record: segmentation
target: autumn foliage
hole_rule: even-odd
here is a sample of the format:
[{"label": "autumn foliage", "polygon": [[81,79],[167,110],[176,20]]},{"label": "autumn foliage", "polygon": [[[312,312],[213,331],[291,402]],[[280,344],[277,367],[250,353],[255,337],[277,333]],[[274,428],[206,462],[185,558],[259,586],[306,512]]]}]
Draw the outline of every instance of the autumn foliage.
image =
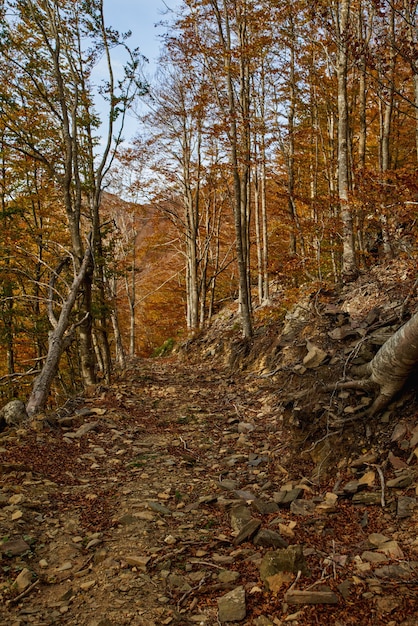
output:
[{"label": "autumn foliage", "polygon": [[[148,89],[120,92],[108,82],[101,92],[110,104],[110,123],[122,118],[140,94],[145,105],[138,114],[138,135],[130,145],[122,144],[122,133],[107,147],[109,160],[96,170],[103,131],[94,103],[97,96],[90,77],[108,36],[109,54],[118,37],[82,13],[87,10],[82,2],[44,0],[39,3],[5,2],[0,10],[2,59],[0,64],[1,248],[0,344],[2,397],[25,396],[45,360],[53,317],[59,316],[91,235],[92,259],[67,323],[75,336],[63,348],[50,402],[110,373],[106,358],[122,367],[130,355],[150,355],[169,339],[185,338],[205,327],[225,303],[239,301],[244,335],[250,338],[254,321],[269,309],[271,284],[292,292],[303,284],[335,283],[397,256],[415,257],[418,150],[417,2],[381,1],[334,2],[215,0],[183,1],[168,27],[159,75]],[[55,30],[55,49],[42,38],[42,24]],[[132,81],[141,74],[131,55],[125,78]],[[77,49],[87,32],[97,47]],[[39,11],[31,23],[28,12],[37,3]],[[72,82],[60,93],[60,77]],[[87,336],[91,336],[89,363],[85,351]],[[68,126],[62,126],[63,111],[70,112]],[[99,17],[102,3],[97,0],[91,4]],[[58,55],[58,43],[68,45],[63,56]],[[49,79],[44,90],[38,77],[46,75]],[[32,56],[26,44],[29,39],[37,54]]]}]

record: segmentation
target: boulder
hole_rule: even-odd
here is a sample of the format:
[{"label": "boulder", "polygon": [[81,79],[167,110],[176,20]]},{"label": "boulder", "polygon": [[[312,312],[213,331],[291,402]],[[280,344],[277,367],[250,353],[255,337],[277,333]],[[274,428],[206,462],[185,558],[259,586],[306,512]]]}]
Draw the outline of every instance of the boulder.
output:
[{"label": "boulder", "polygon": [[25,405],[21,400],[14,399],[7,403],[0,411],[0,428],[3,423],[3,426],[16,426],[20,424],[28,418]]}]

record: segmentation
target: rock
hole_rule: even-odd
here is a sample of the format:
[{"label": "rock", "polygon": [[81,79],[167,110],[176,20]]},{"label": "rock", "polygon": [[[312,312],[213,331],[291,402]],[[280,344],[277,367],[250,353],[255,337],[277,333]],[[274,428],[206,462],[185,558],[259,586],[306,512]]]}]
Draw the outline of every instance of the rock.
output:
[{"label": "rock", "polygon": [[328,333],[329,337],[335,340],[342,340],[348,337],[358,335],[358,331],[352,328],[350,324],[345,325],[334,329]]},{"label": "rock", "polygon": [[403,460],[396,456],[391,452],[389,452],[388,459],[392,466],[395,470],[403,469],[408,467],[406,463]]},{"label": "rock", "polygon": [[401,549],[396,541],[392,540],[381,544],[378,549],[378,551],[393,559],[403,559],[404,555]]},{"label": "rock", "polygon": [[317,505],[315,509],[317,512],[330,513],[335,512],[336,508],[338,497],[335,493],[330,492],[325,494],[325,500]]},{"label": "rock", "polygon": [[102,540],[99,538],[97,537],[92,539],[87,543],[86,548],[87,550],[91,549],[102,543]]},{"label": "rock", "polygon": [[301,545],[292,545],[287,548],[265,553],[260,568],[260,579],[268,585],[268,579],[280,572],[288,572],[296,574],[299,570],[304,574],[308,573],[307,565],[303,555],[303,550]]},{"label": "rock", "polygon": [[227,584],[236,582],[239,578],[240,577],[240,573],[236,571],[232,570],[221,570],[218,575],[218,579],[221,583],[225,583]]},{"label": "rock", "polygon": [[294,500],[290,506],[290,510],[294,515],[307,516],[313,515],[315,511],[315,503],[311,500]]},{"label": "rock", "polygon": [[346,483],[343,487],[343,492],[350,495],[354,494],[358,491],[359,485],[359,481],[357,480],[353,480]]},{"label": "rock", "polygon": [[292,590],[285,593],[284,599],[287,603],[292,604],[338,604],[338,596],[331,591],[318,591],[310,590],[306,591]]},{"label": "rock", "polygon": [[246,603],[244,587],[240,586],[218,599],[218,619],[220,623],[241,621],[245,619],[246,615]]},{"label": "rock", "polygon": [[268,456],[262,456],[254,455],[254,458],[249,459],[248,466],[251,467],[257,467],[262,464],[268,464],[270,460]]},{"label": "rock", "polygon": [[359,486],[362,486],[373,487],[376,478],[376,474],[373,470],[369,470],[358,480]]},{"label": "rock", "polygon": [[3,421],[5,425],[10,426],[17,426],[28,418],[25,405],[21,400],[12,400],[0,409],[0,426]]},{"label": "rock", "polygon": [[279,507],[274,501],[270,501],[257,498],[257,499],[253,500],[252,505],[260,514],[265,515],[278,512],[279,511]]},{"label": "rock", "polygon": [[404,562],[404,563],[383,566],[374,570],[374,574],[380,578],[399,579],[406,579],[410,577],[414,573],[414,569],[408,563]]},{"label": "rock", "polygon": [[282,490],[273,494],[273,498],[274,502],[280,506],[285,507],[289,507],[292,502],[298,498],[303,494],[303,488],[295,488],[288,490]]},{"label": "rock", "polygon": [[267,547],[272,547],[276,549],[281,548],[288,548],[288,543],[282,538],[280,534],[274,531],[266,529],[262,529],[256,535],[253,540],[254,545],[258,546]]},{"label": "rock", "polygon": [[18,556],[30,550],[30,546],[22,538],[18,538],[13,540],[9,540],[1,544],[0,545],[0,552],[5,556],[11,557]]},{"label": "rock", "polygon": [[391,438],[391,442],[396,442],[403,438],[407,432],[407,427],[405,423],[401,422],[395,426]]},{"label": "rock", "polygon": [[80,583],[80,589],[83,591],[87,591],[96,585],[96,581],[94,580],[90,580]]},{"label": "rock", "polygon": [[377,454],[374,452],[370,452],[368,453],[363,455],[352,461],[350,465],[353,468],[359,468],[363,466],[363,465],[375,463],[377,460]]},{"label": "rock", "polygon": [[55,568],[55,572],[58,573],[66,572],[72,569],[73,567],[73,563],[68,561],[66,562],[65,562]]},{"label": "rock", "polygon": [[390,541],[390,538],[385,536],[385,535],[378,533],[373,533],[368,536],[368,542],[370,546],[378,548],[382,545]]},{"label": "rock", "polygon": [[407,471],[403,471],[395,478],[387,481],[387,487],[392,488],[403,489],[409,487],[413,481],[413,477],[411,473]]},{"label": "rock", "polygon": [[400,607],[402,600],[398,597],[385,595],[385,596],[376,599],[376,605],[379,613],[391,613]]},{"label": "rock", "polygon": [[406,518],[412,515],[414,510],[418,503],[417,498],[405,496],[398,497],[397,510],[397,518]]},{"label": "rock", "polygon": [[338,590],[344,599],[344,601],[348,599],[352,590],[353,584],[354,583],[350,580],[347,579],[338,585]]},{"label": "rock", "polygon": [[245,490],[236,490],[235,489],[234,494],[236,497],[246,501],[252,501],[256,499],[256,497],[252,492]]},{"label": "rock", "polygon": [[284,525],[286,524],[280,523],[278,524],[279,528],[279,531],[281,535],[286,537],[290,539],[294,539],[295,533],[293,529],[295,528],[296,524],[295,522],[292,522],[288,525]]},{"label": "rock", "polygon": [[359,492],[354,495],[352,500],[354,504],[360,504],[368,506],[369,505],[377,505],[381,503],[382,496],[380,492]]},{"label": "rock", "polygon": [[143,571],[146,571],[147,567],[147,565],[150,561],[150,557],[140,556],[135,556],[131,555],[126,557],[125,558],[126,563]]},{"label": "rock", "polygon": [[238,485],[237,482],[238,481],[227,479],[223,480],[218,483],[221,488],[227,491],[232,491],[236,490]]},{"label": "rock", "polygon": [[239,422],[237,427],[238,433],[247,433],[251,432],[255,430],[255,428],[254,424],[245,422]]},{"label": "rock", "polygon": [[14,582],[14,584],[19,592],[23,592],[28,587],[32,584],[32,572],[26,568],[24,568],[17,577]]},{"label": "rock", "polygon": [[65,436],[68,438],[73,438],[77,439],[80,438],[89,432],[89,431],[94,430],[98,427],[99,423],[98,421],[95,422],[85,423],[77,429],[77,431],[68,433],[67,432]]},{"label": "rock", "polygon": [[152,502],[148,502],[148,507],[153,511],[158,513],[162,515],[170,515],[172,514],[171,510],[167,507],[158,502],[150,501]]},{"label": "rock", "polygon": [[387,561],[387,557],[383,554],[379,552],[368,551],[364,551],[361,556],[361,557],[363,561],[367,561],[371,563],[380,563],[386,561]]},{"label": "rock", "polygon": [[186,581],[184,577],[173,573],[167,577],[167,584],[170,589],[177,589],[184,593],[191,591],[192,588],[190,584]]},{"label": "rock", "polygon": [[246,506],[242,505],[239,505],[231,509],[230,516],[230,520],[232,528],[234,532],[239,533],[243,528],[252,518],[250,509]]},{"label": "rock", "polygon": [[261,525],[261,521],[254,518],[245,524],[237,536],[233,541],[234,545],[238,545],[250,539],[257,531]]},{"label": "rock", "polygon": [[307,341],[308,354],[303,358],[303,364],[305,367],[310,369],[318,367],[324,362],[328,355],[325,351]]}]

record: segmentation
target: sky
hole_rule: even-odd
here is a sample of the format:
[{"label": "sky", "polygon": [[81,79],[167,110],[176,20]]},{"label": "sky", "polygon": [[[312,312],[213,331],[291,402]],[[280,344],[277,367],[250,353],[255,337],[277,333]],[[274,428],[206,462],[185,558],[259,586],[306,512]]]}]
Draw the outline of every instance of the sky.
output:
[{"label": "sky", "polygon": [[[146,79],[151,82],[157,67],[157,62],[162,42],[161,37],[165,31],[163,23],[169,20],[173,10],[181,4],[181,0],[104,0],[104,15],[106,25],[114,28],[121,32],[131,31],[132,34],[128,41],[128,45],[132,48],[139,48],[142,55],[148,59],[149,63],[144,63],[143,72]],[[124,133],[124,138],[129,141],[136,134],[138,127],[138,121],[133,113],[127,117]],[[118,53],[113,51],[114,68],[117,75]],[[100,67],[97,67],[97,77],[100,78]],[[98,101],[98,109],[100,113],[101,105]],[[126,57],[122,60],[126,61]]]},{"label": "sky", "polygon": [[180,4],[180,0],[104,0],[105,23],[122,32],[131,31],[130,45],[134,48],[138,47],[143,55],[149,59],[149,72],[153,73],[161,44],[161,36],[164,32],[164,27],[158,24],[169,19],[171,10]]}]

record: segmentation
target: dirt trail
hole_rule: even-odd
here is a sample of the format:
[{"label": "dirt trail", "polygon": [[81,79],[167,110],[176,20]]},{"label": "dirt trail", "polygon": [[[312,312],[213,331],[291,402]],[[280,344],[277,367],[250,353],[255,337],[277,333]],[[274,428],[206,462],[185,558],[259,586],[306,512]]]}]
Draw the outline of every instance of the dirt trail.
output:
[{"label": "dirt trail", "polygon": [[[2,470],[0,522],[2,542],[0,624],[15,626],[62,624],[92,626],[191,624],[214,625],[226,622],[219,613],[218,599],[241,586],[245,592],[245,614],[240,624],[264,626],[282,624],[292,614],[294,624],[412,625],[418,622],[416,598],[418,572],[413,567],[417,557],[416,515],[399,521],[391,508],[356,505],[342,497],[333,509],[312,509],[308,515],[274,504],[278,494],[300,487],[299,500],[318,506],[335,483],[315,485],[309,478],[314,464],[291,452],[289,431],[285,429],[272,380],[251,377],[239,380],[206,364],[188,365],[174,359],[140,360],[124,378],[94,397],[70,402],[55,424],[39,421],[35,429],[4,432],[0,441],[0,466]],[[310,572],[298,580],[292,573],[268,590],[259,577],[263,556],[278,546],[254,543],[252,535],[237,542],[231,510],[247,509],[259,528],[280,532],[287,543],[301,545]],[[292,606],[284,601],[284,594],[294,583],[303,590],[323,584],[338,597],[337,605]],[[363,557],[372,533],[384,534],[402,550],[370,561]],[[392,576],[376,576],[375,567],[396,566],[407,562],[412,564],[408,574],[393,570]]]}]

